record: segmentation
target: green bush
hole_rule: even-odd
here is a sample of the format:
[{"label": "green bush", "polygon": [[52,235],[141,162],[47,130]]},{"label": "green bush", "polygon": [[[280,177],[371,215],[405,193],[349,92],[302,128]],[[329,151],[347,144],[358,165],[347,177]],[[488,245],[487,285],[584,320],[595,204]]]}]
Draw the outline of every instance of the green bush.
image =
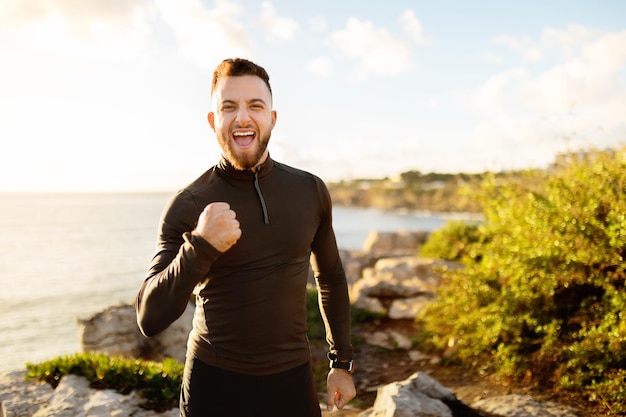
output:
[{"label": "green bush", "polygon": [[477,223],[468,223],[464,221],[450,221],[443,227],[431,233],[428,239],[420,249],[420,256],[442,259],[458,262],[476,260],[480,255],[480,244],[484,243],[486,236],[481,232]]},{"label": "green bush", "polygon": [[89,382],[91,387],[99,389],[113,389],[123,394],[127,394],[134,390],[146,400],[141,407],[161,412],[178,406],[178,400],[182,378],[183,365],[172,359],[167,359],[162,362],[156,362],[123,358],[94,353],[84,353],[60,357],[37,364],[27,363],[27,378],[34,378],[47,382],[56,387],[64,375],[72,374],[85,377]]},{"label": "green bush", "polygon": [[495,372],[513,377],[530,377],[540,386],[553,386],[565,393],[581,394],[591,401],[603,401],[614,414],[626,412],[626,297],[624,290],[626,266],[626,148],[615,151],[596,151],[565,155],[549,170],[528,172],[506,179],[489,177],[474,193],[483,206],[484,222],[478,228],[465,230],[457,225],[431,237],[425,249],[465,263],[465,269],[448,271],[437,300],[418,317],[424,329],[427,341],[438,349],[447,351],[448,359],[485,372]]}]

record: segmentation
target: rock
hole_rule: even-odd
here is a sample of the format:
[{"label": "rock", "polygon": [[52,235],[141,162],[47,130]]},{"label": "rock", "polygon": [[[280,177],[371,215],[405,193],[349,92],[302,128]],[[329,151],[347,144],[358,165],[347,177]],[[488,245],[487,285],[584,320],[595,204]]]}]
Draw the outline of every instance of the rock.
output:
[{"label": "rock", "polygon": [[31,416],[45,404],[47,404],[49,398],[53,392],[52,387],[47,383],[25,379],[26,371],[23,370],[19,371],[11,371],[0,373],[0,417],[22,417]]},{"label": "rock", "polygon": [[159,361],[167,357],[173,358],[180,362],[184,362],[188,335],[191,330],[194,308],[190,303],[182,316],[167,329],[155,337],[148,339],[141,334],[137,326],[134,305],[125,305],[110,307],[86,319],[78,319],[79,338],[83,352],[99,352],[114,356],[118,355],[130,358],[145,358]]},{"label": "rock", "polygon": [[424,244],[430,233],[426,231],[409,231],[389,232],[373,231],[368,234],[364,243],[363,250],[366,252],[379,255],[402,255],[417,254],[419,248]]},{"label": "rock", "polygon": [[559,404],[550,402],[544,403],[537,401],[529,396],[520,395],[514,394],[483,399],[473,404],[472,407],[504,417],[577,417],[578,415],[574,410]]},{"label": "rock", "polygon": [[186,309],[182,316],[172,324],[164,331],[150,339],[143,338],[147,348],[151,353],[151,357],[155,360],[160,361],[166,357],[174,358],[181,363],[185,363],[185,358],[188,338],[191,331],[195,308],[193,304],[188,304]]},{"label": "rock", "polygon": [[370,345],[375,346],[381,347],[385,349],[391,350],[395,349],[393,343],[388,333],[384,331],[375,331],[377,332],[369,333],[364,335],[365,342]]},{"label": "rock", "polygon": [[366,295],[373,297],[386,297],[407,298],[435,291],[441,282],[440,268],[449,268],[455,265],[450,262],[440,261],[424,258],[413,257],[383,258],[378,260],[373,268],[364,269],[362,278],[353,284],[353,291],[363,290]]},{"label": "rock", "polygon": [[454,393],[426,374],[420,373],[415,373],[405,380],[388,384],[378,389],[377,396],[373,407],[361,413],[358,417],[453,417],[452,411],[441,399],[446,398],[454,398]]},{"label": "rock", "polygon": [[355,283],[352,288],[352,293],[370,297],[383,298],[408,298],[423,294],[425,292],[421,282],[417,277],[409,280],[399,280],[392,271],[376,272],[365,271],[363,278]]},{"label": "rock", "polygon": [[378,331],[364,335],[364,338],[367,344],[384,348],[390,350],[408,350],[412,347],[413,343],[410,339],[400,332],[391,330],[387,331]]},{"label": "rock", "polygon": [[390,338],[394,344],[397,349],[405,350],[409,350],[412,347],[413,343],[408,337],[401,333],[396,331],[391,331],[389,332]]},{"label": "rock", "polygon": [[345,271],[348,284],[350,286],[360,278],[364,269],[369,267],[373,267],[377,260],[377,258],[370,254],[365,252],[354,251],[340,250],[340,257]]},{"label": "rock", "polygon": [[[392,319],[414,319],[422,308],[434,300],[437,288],[441,280],[441,270],[458,268],[462,266],[451,262],[421,258],[414,256],[404,256],[392,258],[380,258],[373,267],[367,267],[363,269],[362,278],[354,282],[350,289],[350,296],[352,303],[359,308],[382,313]],[[372,300],[377,299],[379,303]]]},{"label": "rock", "polygon": [[101,390],[91,389],[86,378],[73,375],[65,375],[54,390],[47,384],[31,380],[24,380],[25,371],[21,371],[12,374],[0,376],[0,385],[1,417],[86,417],[179,417],[179,408],[174,408],[163,413],[143,409],[139,405],[144,401],[133,392],[128,395],[123,395],[112,390]]},{"label": "rock", "polygon": [[383,315],[383,316],[387,314],[387,309],[378,298],[370,297],[364,295],[360,295],[356,297],[353,303],[356,308],[378,314]]},{"label": "rock", "polygon": [[427,361],[431,363],[436,363],[440,360],[439,359],[438,357],[429,355],[417,350],[412,350],[408,352],[408,355],[411,361],[414,362]]},{"label": "rock", "polygon": [[102,352],[111,355],[121,355],[127,357],[138,357],[142,351],[144,346],[144,339],[137,326],[135,310],[132,305],[122,305],[108,308],[86,319],[78,319],[79,338],[83,352]]},{"label": "rock", "polygon": [[392,319],[414,319],[422,309],[433,301],[434,296],[430,295],[424,295],[415,297],[399,299],[394,300],[391,305],[388,312],[388,317]]}]

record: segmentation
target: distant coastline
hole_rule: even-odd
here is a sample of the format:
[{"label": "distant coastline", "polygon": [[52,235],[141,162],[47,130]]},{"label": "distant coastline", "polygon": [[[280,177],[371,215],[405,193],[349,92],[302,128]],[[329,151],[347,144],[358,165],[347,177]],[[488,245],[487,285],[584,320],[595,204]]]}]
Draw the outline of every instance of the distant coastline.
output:
[{"label": "distant coastline", "polygon": [[375,208],[390,212],[403,212],[420,215],[440,215],[445,213],[454,217],[479,215],[483,210],[475,199],[470,194],[462,191],[481,182],[485,174],[475,174],[471,175],[461,174],[429,174],[423,175],[418,172],[407,172],[395,178],[375,179],[364,179],[329,183],[328,186],[334,206]]}]

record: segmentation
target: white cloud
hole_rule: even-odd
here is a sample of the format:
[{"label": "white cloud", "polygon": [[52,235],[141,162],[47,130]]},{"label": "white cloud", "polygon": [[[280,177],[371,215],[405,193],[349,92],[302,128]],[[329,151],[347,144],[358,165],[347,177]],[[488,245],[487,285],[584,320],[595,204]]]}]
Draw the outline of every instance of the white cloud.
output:
[{"label": "white cloud", "polygon": [[421,23],[417,18],[415,14],[412,10],[408,9],[398,18],[398,21],[402,27],[406,35],[410,37],[414,42],[419,43],[423,43],[425,40],[423,32],[423,27]]},{"label": "white cloud", "polygon": [[474,137],[476,143],[491,149],[517,149],[519,154],[532,148],[535,153],[527,156],[528,160],[519,162],[523,165],[550,162],[555,153],[593,146],[600,147],[621,145],[626,131],[626,86],[623,81],[626,68],[626,31],[611,33],[602,33],[579,26],[570,26],[563,30],[547,29],[539,39],[502,36],[498,41],[518,51],[524,63],[530,50],[538,50],[546,58],[541,68],[511,67],[491,77],[475,91],[471,102],[484,118],[477,126]]},{"label": "white cloud", "polygon": [[96,59],[124,59],[134,57],[140,50],[144,50],[156,37],[155,31],[162,22],[173,34],[176,41],[175,46],[181,57],[204,68],[211,68],[227,56],[251,56],[253,42],[240,21],[242,9],[237,3],[227,0],[217,0],[213,8],[207,8],[201,0],[94,0],[86,1],[64,0],[7,0],[0,3],[0,30],[10,30],[12,40],[44,52],[63,56]]},{"label": "white cloud", "polygon": [[331,58],[326,56],[321,56],[313,59],[309,61],[306,67],[306,70],[311,73],[324,77],[330,77],[333,73],[333,63]]},{"label": "white cloud", "polygon": [[440,99],[438,98],[431,98],[427,100],[426,105],[429,108],[435,110],[440,110],[442,107],[442,103]]},{"label": "white cloud", "polygon": [[552,28],[547,28],[543,33],[541,37],[541,45],[548,49],[553,49],[565,59],[567,59],[578,54],[581,44],[588,42],[592,39],[602,35],[601,33],[589,28],[579,25],[570,25],[564,30]]},{"label": "white cloud", "polygon": [[308,26],[310,31],[314,33],[322,33],[327,31],[328,29],[328,24],[325,18],[320,16],[316,16],[311,18],[308,20]]},{"label": "white cloud", "polygon": [[597,39],[583,45],[583,54],[588,61],[596,64],[599,70],[603,69],[609,73],[613,73],[622,69],[626,64],[626,31],[606,34]]},{"label": "white cloud", "polygon": [[483,54],[483,58],[488,62],[494,64],[501,64],[504,62],[504,58],[500,55],[490,52],[486,52]]},{"label": "white cloud", "polygon": [[176,37],[180,53],[183,58],[195,63],[202,67],[211,69],[224,58],[236,56],[251,57],[252,53],[252,40],[238,19],[242,11],[241,7],[235,2],[224,0],[217,0],[213,9],[208,9],[201,0],[156,0],[157,7],[163,20],[170,26]]},{"label": "white cloud", "polygon": [[86,2],[66,0],[58,0],[53,2],[41,0],[10,0],[0,3],[0,31],[10,31],[12,41],[38,51],[60,56],[96,59],[117,59],[130,57],[146,45],[150,38],[151,32],[150,21],[153,17],[153,9],[148,3],[141,1],[113,1],[99,0]]},{"label": "white cloud", "polygon": [[287,17],[279,16],[271,2],[262,2],[262,11],[259,20],[260,25],[267,35],[268,40],[278,39],[281,40],[292,40],[299,30],[301,26],[294,20]]},{"label": "white cloud", "polygon": [[53,15],[59,15],[65,17],[74,33],[82,37],[89,37],[91,24],[96,21],[105,21],[111,23],[127,23],[131,21],[134,13],[139,9],[148,7],[149,2],[141,0],[130,1],[116,0],[94,0],[87,2],[79,2],[71,0],[57,0],[53,1],[37,0],[4,0],[0,6],[0,17],[4,26],[18,27],[46,19]]},{"label": "white cloud", "polygon": [[415,68],[412,59],[413,48],[404,38],[384,28],[377,28],[371,21],[362,21],[357,18],[350,18],[344,29],[333,32],[331,38],[334,46],[341,55],[356,61],[352,74],[354,81],[363,81],[372,76],[388,77],[397,75]]},{"label": "white cloud", "polygon": [[501,35],[494,38],[493,42],[499,45],[503,45],[522,56],[525,61],[539,61],[543,59],[543,54],[542,50],[532,38],[528,37],[523,37],[519,38],[508,35]]},{"label": "white cloud", "polygon": [[482,113],[489,116],[499,116],[510,112],[511,108],[519,104],[518,98],[519,98],[518,84],[529,77],[528,71],[520,67],[514,67],[494,75],[484,82],[479,88],[475,90],[471,99],[471,106],[477,109]]}]

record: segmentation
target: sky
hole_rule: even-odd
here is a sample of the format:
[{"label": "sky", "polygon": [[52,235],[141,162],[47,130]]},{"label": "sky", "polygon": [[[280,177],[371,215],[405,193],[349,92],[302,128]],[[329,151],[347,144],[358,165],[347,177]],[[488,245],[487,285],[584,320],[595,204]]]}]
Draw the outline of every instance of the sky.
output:
[{"label": "sky", "polygon": [[409,170],[446,173],[495,171],[547,167],[558,153],[594,148],[621,147],[626,139],[626,2],[619,0],[485,1],[321,0],[316,2],[231,0],[1,0],[0,5],[0,192],[161,191],[183,188],[219,160],[221,153],[205,115],[211,110],[210,85],[213,68],[226,57],[246,57],[265,67],[270,75],[278,119],[268,148],[273,159],[314,173],[327,181],[392,177]]}]

